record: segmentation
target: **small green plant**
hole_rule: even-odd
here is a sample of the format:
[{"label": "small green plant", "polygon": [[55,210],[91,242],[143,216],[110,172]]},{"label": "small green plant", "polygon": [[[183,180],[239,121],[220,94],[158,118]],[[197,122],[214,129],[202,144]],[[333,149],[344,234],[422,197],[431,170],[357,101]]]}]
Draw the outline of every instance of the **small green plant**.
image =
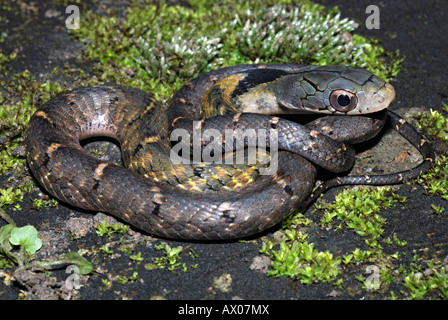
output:
[{"label": "small green plant", "polygon": [[437,206],[433,204],[431,204],[431,208],[432,208],[434,213],[438,215],[442,215],[445,209],[445,208],[441,206]]},{"label": "small green plant", "polygon": [[18,201],[21,202],[23,201],[23,191],[20,189],[13,189],[11,186],[10,188],[4,189],[0,189],[0,206],[13,204]]},{"label": "small green plant", "polygon": [[96,229],[96,233],[100,236],[106,236],[104,235],[110,236],[114,233],[124,234],[128,232],[129,228],[127,225],[120,224],[116,223],[110,223],[105,219],[95,227]]},{"label": "small green plant", "polygon": [[181,246],[173,248],[171,248],[167,243],[163,242],[161,244],[154,247],[157,251],[164,251],[164,257],[155,258],[153,263],[149,263],[145,264],[145,268],[148,270],[158,269],[162,269],[167,268],[169,271],[174,272],[177,270],[181,270],[186,273],[187,267],[186,263],[179,262],[180,258],[180,254],[183,249]]},{"label": "small green plant", "polygon": [[356,249],[352,251],[353,259],[354,262],[369,261],[371,260],[369,260],[372,255],[372,251],[366,250],[362,250],[358,248],[356,248]]},{"label": "small green plant", "polygon": [[106,244],[102,246],[101,246],[100,250],[105,254],[109,255],[113,253],[113,252],[110,248],[110,243],[108,243]]},{"label": "small green plant", "polygon": [[297,227],[301,225],[305,227],[310,225],[313,221],[308,218],[306,218],[304,214],[299,212],[297,212],[292,214],[282,222],[282,227],[285,229],[291,227]]},{"label": "small green plant", "polygon": [[[133,283],[138,280],[138,272],[134,271],[131,276],[125,276],[117,275],[116,278],[117,282],[122,285],[124,285],[128,283]],[[101,280],[103,284],[107,289],[107,287],[111,287],[112,283],[112,281],[108,279],[103,279]]]},{"label": "small green plant", "polygon": [[433,196],[440,195],[444,200],[448,200],[448,157],[444,155],[440,155],[436,160],[431,169],[421,176],[418,180],[424,187],[425,191],[428,195]]},{"label": "small green plant", "polygon": [[[438,111],[430,109],[430,113],[426,112],[418,113],[415,117],[418,121],[416,125],[419,129],[423,130],[428,134],[432,136],[444,140],[448,145],[448,118]],[[448,112],[448,105],[442,102],[443,107],[442,107],[445,112]]]},{"label": "small green plant", "polygon": [[111,287],[112,283],[113,282],[107,279],[101,279],[101,281],[104,286],[108,288],[109,287]]},{"label": "small green plant", "polygon": [[335,202],[331,204],[325,209],[324,216],[321,221],[324,224],[328,224],[336,217],[340,220],[344,221],[347,227],[362,236],[367,237],[366,242],[367,245],[374,248],[379,246],[377,241],[383,232],[383,227],[387,220],[379,215],[380,210],[392,207],[397,201],[401,202],[405,200],[392,192],[390,187],[382,187],[380,188],[363,188],[345,189],[336,195]]},{"label": "small green plant", "polygon": [[309,236],[301,231],[297,231],[296,229],[286,229],[285,232],[285,240],[288,241],[297,241],[301,242],[305,241],[308,237]]},{"label": "small green plant", "polygon": [[[18,228],[12,220],[0,206],[0,216],[9,223],[1,228],[0,229],[0,253],[6,257],[20,268],[27,269],[34,267],[40,267],[47,268],[64,264],[72,264],[77,265],[81,274],[89,274],[93,269],[92,265],[87,260],[77,253],[72,252],[60,255],[46,260],[30,262],[33,258],[35,254],[42,246],[42,242],[34,226],[28,225]],[[15,249],[18,247],[18,251]]]},{"label": "small green plant", "polygon": [[[32,225],[28,225],[23,227],[12,227],[10,233],[9,242],[13,245],[19,246],[23,247],[25,251],[32,255],[36,253],[42,246],[42,242],[38,236],[37,230]],[[11,226],[10,224],[6,226]],[[9,232],[4,232],[7,234]]]},{"label": "small green plant", "polygon": [[334,218],[337,216],[337,212],[327,211],[329,210],[325,211],[322,218],[321,219],[321,224],[326,225],[331,225],[331,222],[332,224]]},{"label": "small green plant", "polygon": [[[17,227],[13,224],[10,223],[0,228],[0,248],[3,254],[7,256],[15,263],[19,264],[20,267],[28,267],[31,256],[35,254],[37,250],[39,250],[42,245],[41,241],[37,234],[37,230],[32,226]],[[20,247],[19,252],[14,251],[14,246]]]},{"label": "small green plant", "polygon": [[135,282],[138,278],[138,272],[133,272],[133,273],[129,278],[129,279],[131,282]]},{"label": "small green plant", "polygon": [[330,282],[336,279],[339,272],[338,266],[341,262],[340,258],[335,257],[328,251],[320,252],[315,249],[313,243],[309,244],[307,241],[301,242],[297,241],[293,241],[289,243],[281,242],[279,250],[272,249],[270,245],[264,243],[261,252],[268,254],[271,259],[271,269],[266,273],[270,276],[287,276],[298,280],[303,283],[308,284],[315,282]]},{"label": "small green plant", "polygon": [[[444,200],[448,200],[448,157],[444,154],[437,156],[436,160],[433,164],[432,168],[418,178],[418,182],[425,188],[425,193],[431,196],[440,195]],[[443,141],[448,145],[448,118],[439,112],[431,109],[429,113],[420,113],[415,116],[418,122],[416,124],[418,128],[426,133]],[[439,206],[431,205],[434,213],[438,214],[442,214],[443,208]],[[443,102],[443,108],[445,112],[448,112],[448,105]]]},{"label": "small green plant", "polygon": [[118,283],[122,284],[123,285],[127,283],[128,279],[127,277],[123,276],[117,276],[117,279]]},{"label": "small green plant", "polygon": [[407,289],[409,294],[409,298],[414,299],[420,299],[437,296],[443,299],[448,299],[448,274],[445,267],[439,263],[438,265],[429,262],[426,269],[424,269],[420,266],[417,267],[413,266],[409,270],[403,267],[400,270],[403,276],[403,284]]},{"label": "small green plant", "polygon": [[344,255],[342,261],[345,265],[347,265],[352,262],[353,258],[353,254],[346,254],[348,255]]},{"label": "small green plant", "polygon": [[138,252],[138,253],[134,255],[130,255],[130,259],[138,263],[139,263],[145,259],[142,256],[141,252]]},{"label": "small green plant", "polygon": [[[393,241],[390,241],[390,244],[394,244],[398,246],[405,246],[407,245],[407,241],[404,240],[400,240],[395,232],[393,235]],[[390,240],[389,238],[388,236],[388,240]]]},{"label": "small green plant", "polygon": [[33,200],[33,205],[36,210],[41,210],[46,208],[50,206],[52,207],[56,207],[58,204],[57,200],[53,198],[49,199],[36,198],[34,199]]}]

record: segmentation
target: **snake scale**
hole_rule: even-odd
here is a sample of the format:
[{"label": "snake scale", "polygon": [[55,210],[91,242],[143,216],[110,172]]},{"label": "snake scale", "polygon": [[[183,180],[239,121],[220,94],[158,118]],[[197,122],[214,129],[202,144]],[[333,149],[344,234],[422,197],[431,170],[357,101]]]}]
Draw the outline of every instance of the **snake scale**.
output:
[{"label": "snake scale", "polygon": [[[104,85],[80,88],[60,94],[43,105],[30,120],[26,136],[26,155],[30,168],[40,184],[53,196],[76,207],[109,213],[148,233],[167,238],[209,240],[240,238],[256,234],[282,221],[294,208],[309,203],[325,190],[336,185],[349,184],[394,184],[414,178],[429,167],[433,156],[431,145],[410,125],[393,113],[386,109],[395,96],[393,87],[364,69],[342,66],[313,66],[278,64],[262,64],[227,67],[206,73],[189,82],[175,93],[166,107],[150,95],[135,88],[116,85]],[[313,193],[317,166],[339,174],[352,168],[355,153],[350,144],[361,142],[376,136],[386,121],[407,139],[422,153],[424,160],[420,165],[407,171],[388,175],[370,176],[343,176],[327,181]],[[278,167],[272,174],[260,174],[268,164],[259,160],[256,164],[191,161],[194,150],[203,152],[213,143],[213,157],[228,147],[229,140],[225,134],[229,130],[243,132],[252,128],[262,139],[255,141],[243,136],[241,148],[253,147],[265,141],[267,150],[274,154],[274,147],[281,150],[277,154]],[[126,168],[102,161],[88,154],[79,143],[84,139],[97,136],[112,137],[119,142]],[[176,164],[171,159],[174,144],[172,134],[177,130],[192,136],[200,132],[199,142],[185,142],[190,154],[183,155],[184,163]],[[325,115],[305,125],[278,116],[282,114],[297,114],[314,113]],[[207,142],[203,135],[212,130],[216,135]],[[230,143],[231,148],[236,148],[236,143]]]}]

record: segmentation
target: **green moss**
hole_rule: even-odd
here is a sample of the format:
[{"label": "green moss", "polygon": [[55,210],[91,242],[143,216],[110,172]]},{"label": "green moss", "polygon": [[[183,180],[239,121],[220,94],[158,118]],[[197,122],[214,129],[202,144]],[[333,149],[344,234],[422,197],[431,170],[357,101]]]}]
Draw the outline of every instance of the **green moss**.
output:
[{"label": "green moss", "polygon": [[[431,108],[429,113],[420,113],[415,116],[418,121],[416,124],[418,128],[424,131],[428,134],[434,137],[443,140],[448,146],[448,118],[443,115],[442,113],[432,109]],[[444,111],[448,113],[448,105],[442,102]]]},{"label": "green moss", "polygon": [[448,299],[448,273],[445,266],[444,266],[440,262],[436,263],[425,263],[424,265],[407,267],[402,266],[399,270],[403,278],[403,283],[407,290],[406,294],[409,299],[439,298]]},{"label": "green moss", "polygon": [[[353,230],[363,239],[368,249],[357,248],[348,252],[341,251],[337,256],[327,250],[322,252],[312,243],[308,242],[307,228],[316,226],[316,223],[306,218],[300,213],[288,219],[281,236],[276,235],[273,240],[265,240],[260,252],[269,256],[271,260],[271,268],[267,274],[271,276],[288,276],[306,284],[317,282],[329,282],[337,286],[343,285],[343,279],[338,276],[347,272],[357,274],[356,278],[360,281],[363,289],[371,291],[386,290],[392,281],[399,282],[394,274],[393,261],[399,261],[403,258],[403,254],[397,251],[392,254],[388,254],[383,251],[383,246],[404,247],[408,242],[404,239],[399,239],[397,234],[393,234],[392,237],[384,237],[384,230],[387,220],[380,214],[382,210],[393,207],[398,203],[404,202],[404,198],[399,196],[389,187],[381,187],[379,188],[356,188],[343,190],[335,197],[335,201],[328,205],[319,205],[319,211],[324,212],[319,224],[327,230],[333,229],[339,233]],[[369,267],[378,272],[375,279],[368,275]]]},{"label": "green moss", "polygon": [[110,236],[115,233],[117,233],[124,234],[128,232],[129,228],[127,225],[124,225],[116,223],[109,223],[106,219],[101,223],[100,223],[95,227],[97,231],[96,232],[99,236],[103,236],[105,235]]},{"label": "green moss", "polygon": [[387,52],[384,48],[380,46],[377,40],[369,40],[359,35],[355,34],[353,36],[353,45],[359,48],[359,55],[355,57],[355,61],[354,65],[364,67],[384,80],[388,81],[397,76],[401,68],[401,65],[405,57],[400,55],[399,49],[394,52]]},{"label": "green moss", "polygon": [[145,269],[149,270],[158,269],[162,269],[166,268],[172,272],[176,272],[177,270],[181,270],[186,273],[187,267],[186,263],[178,261],[181,259],[180,254],[184,248],[180,246],[173,248],[164,242],[159,245],[155,246],[154,248],[159,251],[164,251],[164,256],[157,258],[155,258],[153,263],[145,264]]},{"label": "green moss", "polygon": [[313,244],[306,241],[293,241],[288,243],[284,242],[280,243],[280,250],[273,250],[270,245],[265,243],[261,252],[269,255],[271,259],[271,269],[266,273],[270,276],[287,276],[298,280],[303,283],[308,284],[315,282],[330,282],[336,279],[339,272],[338,266],[342,259],[333,256],[329,251],[321,252],[315,249]]},{"label": "green moss", "polygon": [[[431,169],[421,176],[417,181],[424,186],[426,194],[433,196],[440,195],[444,200],[448,200],[448,156],[441,154],[443,155],[438,156]],[[429,113],[420,113],[416,115],[418,128],[428,134],[444,142],[448,147],[448,118],[439,112],[431,109]],[[448,106],[443,102],[443,107],[444,111],[448,112]],[[441,213],[442,209],[433,208],[435,211]]]},{"label": "green moss", "polygon": [[420,177],[419,181],[424,185],[426,194],[433,196],[436,195],[440,195],[443,199],[448,200],[448,157],[443,155],[438,158],[431,169]]},{"label": "green moss", "polygon": [[10,188],[4,189],[0,189],[0,207],[12,204],[18,201],[21,202],[23,201],[23,191],[19,189],[13,189],[11,186]]},{"label": "green moss", "polygon": [[[14,150],[19,146],[23,145],[23,137],[29,120],[39,104],[43,101],[47,101],[54,95],[58,93],[62,90],[61,86],[57,83],[53,83],[48,80],[43,84],[35,80],[28,70],[12,75],[6,80],[0,80],[0,87],[9,88],[7,92],[0,92],[0,140],[3,140],[0,146],[0,175],[12,169],[16,170],[21,168],[24,164],[24,160],[15,155]],[[6,65],[2,68],[8,69]]]},{"label": "green moss", "polygon": [[379,188],[362,188],[346,189],[342,191],[335,197],[335,201],[325,210],[321,223],[328,225],[332,223],[334,216],[344,222],[348,229],[352,229],[359,235],[367,238],[365,241],[368,246],[375,248],[379,245],[378,240],[383,233],[383,228],[387,220],[380,215],[381,210],[392,207],[398,201],[404,202],[404,198],[399,197],[398,195],[392,192],[390,187],[381,187]]}]

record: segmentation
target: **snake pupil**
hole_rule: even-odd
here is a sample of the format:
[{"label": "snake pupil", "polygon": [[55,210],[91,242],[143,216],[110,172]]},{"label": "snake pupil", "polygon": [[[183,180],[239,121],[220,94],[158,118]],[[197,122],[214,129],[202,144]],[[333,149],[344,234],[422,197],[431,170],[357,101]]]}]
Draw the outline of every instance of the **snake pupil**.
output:
[{"label": "snake pupil", "polygon": [[337,100],[338,104],[343,107],[349,105],[351,99],[350,98],[347,94],[343,94],[339,95],[339,96]]}]

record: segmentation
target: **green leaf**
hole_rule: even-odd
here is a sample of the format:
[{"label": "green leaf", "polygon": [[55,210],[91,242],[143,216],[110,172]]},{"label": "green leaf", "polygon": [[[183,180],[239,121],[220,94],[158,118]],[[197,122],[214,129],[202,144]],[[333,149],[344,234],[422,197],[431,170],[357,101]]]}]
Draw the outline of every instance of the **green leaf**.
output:
[{"label": "green leaf", "polygon": [[63,265],[76,265],[79,269],[79,273],[84,275],[88,274],[92,272],[93,268],[92,264],[79,254],[75,252],[71,252],[63,254],[58,256],[50,258],[49,260],[41,261],[33,265],[33,267],[41,267],[46,268],[54,266]]},{"label": "green leaf", "polygon": [[15,228],[15,226],[11,224],[8,224],[0,228],[0,248],[2,248],[6,250],[10,250],[11,249],[11,245],[8,241],[11,235],[11,231]]},{"label": "green leaf", "polygon": [[79,269],[80,274],[86,275],[92,272],[93,268],[92,264],[82,256],[79,254],[75,252],[68,252],[70,253],[63,254],[62,257],[61,261],[63,261],[68,264],[75,264]]},{"label": "green leaf", "polygon": [[16,245],[25,246],[25,250],[30,254],[33,254],[41,248],[42,242],[38,236],[37,231],[34,226],[28,225],[26,226],[12,229],[10,238],[9,240],[11,244]]}]

